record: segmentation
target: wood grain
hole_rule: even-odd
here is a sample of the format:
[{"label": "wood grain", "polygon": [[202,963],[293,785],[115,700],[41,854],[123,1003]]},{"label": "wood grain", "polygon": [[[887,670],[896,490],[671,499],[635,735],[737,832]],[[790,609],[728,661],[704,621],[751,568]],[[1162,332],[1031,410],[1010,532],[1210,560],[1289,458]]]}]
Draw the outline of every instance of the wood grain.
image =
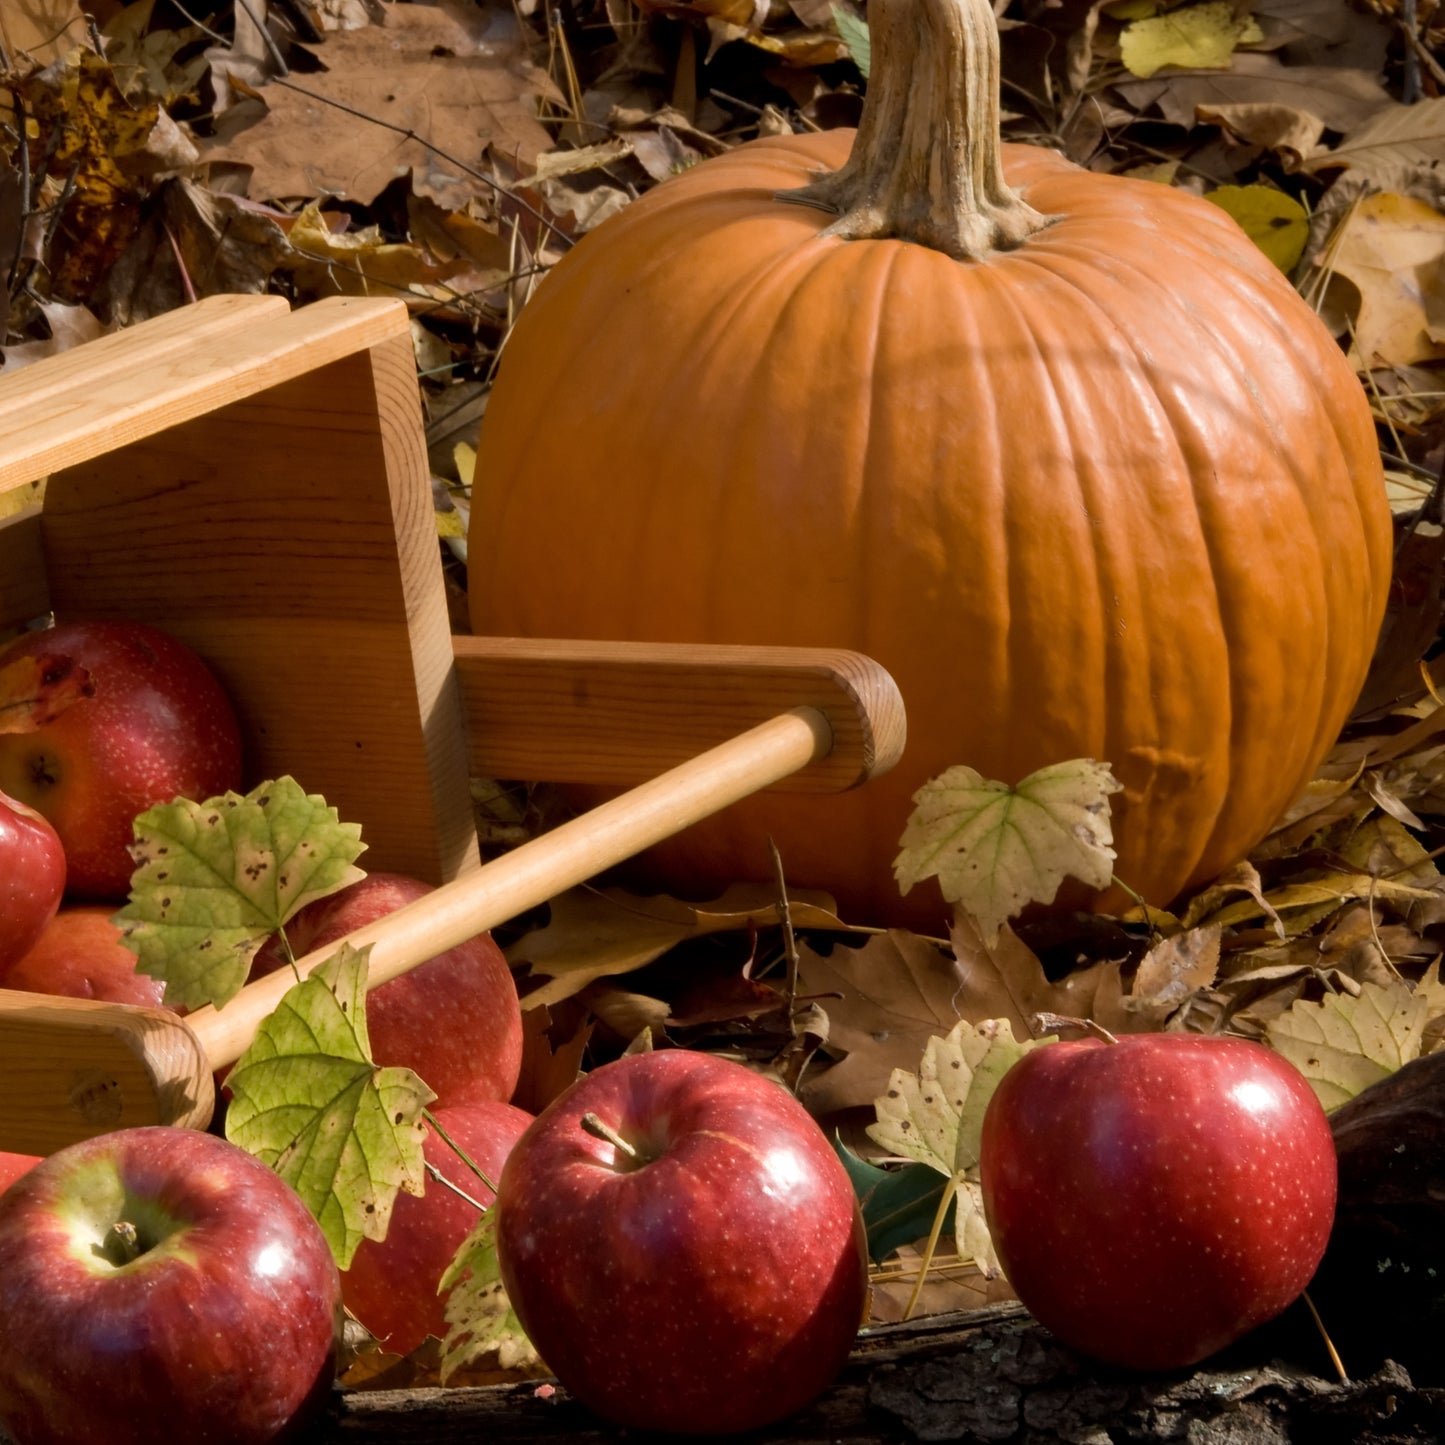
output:
[{"label": "wood grain", "polygon": [[209,1122],[214,1104],[212,1073],[195,1038],[175,1014],[161,1010],[0,990],[0,1151],[45,1154],[77,1140],[114,1129],[163,1122],[202,1128]]},{"label": "wood grain", "polygon": [[881,666],[860,654],[838,650],[623,643],[496,638],[456,637],[454,647],[473,774],[478,777],[630,786],[675,766],[748,727],[795,706],[813,706],[829,720],[833,743],[826,757],[772,785],[782,791],[837,792],[857,785],[893,766],[906,737],[903,704],[894,681]]},{"label": "wood grain", "polygon": [[[462,728],[409,329],[403,307],[363,313],[350,341],[370,344],[328,360],[342,342],[333,315],[298,351],[245,338],[268,359],[254,368],[267,376],[282,366],[298,373],[252,393],[220,358],[215,365],[241,395],[215,408],[50,475],[40,528],[52,604],[58,617],[132,618],[157,624],[189,643],[210,663],[236,705],[246,741],[249,782],[289,774],[364,828],[370,866],[441,882],[478,863]],[[298,318],[289,314],[270,326],[294,339]]]},{"label": "wood grain", "polygon": [[38,362],[0,382],[0,491],[107,453],[370,346],[408,328],[401,301],[337,297],[292,312],[281,297],[220,294]]}]

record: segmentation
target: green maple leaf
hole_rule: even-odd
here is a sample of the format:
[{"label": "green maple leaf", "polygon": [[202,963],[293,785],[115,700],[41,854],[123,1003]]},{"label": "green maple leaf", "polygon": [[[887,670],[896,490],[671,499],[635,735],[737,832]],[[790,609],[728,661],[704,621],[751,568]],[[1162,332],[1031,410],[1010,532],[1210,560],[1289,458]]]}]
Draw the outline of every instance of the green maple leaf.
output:
[{"label": "green maple leaf", "polygon": [[440,1282],[438,1289],[449,1292],[444,1311],[448,1326],[440,1374],[444,1384],[460,1368],[495,1351],[502,1370],[538,1363],[538,1357],[512,1307],[502,1283],[497,1249],[494,1212],[488,1209],[457,1251]]},{"label": "green maple leaf", "polygon": [[343,946],[283,997],[226,1079],[233,1096],[226,1114],[226,1137],[266,1162],[300,1195],[322,1227],[340,1268],[348,1267],[361,1238],[384,1239],[396,1195],[402,1189],[419,1196],[425,1188],[422,1110],[435,1095],[410,1068],[378,1067],[372,1062],[365,1013],[368,950]]},{"label": "green maple leaf", "polygon": [[365,876],[354,861],[364,849],[358,824],[344,824],[319,795],[307,795],[291,777],[261,784],[243,796],[232,792],[200,803],[182,799],[147,810],[135,820],[135,861],[129,903],[114,916],[127,947],[138,954],[137,970],[165,982],[165,1003],[190,1009],[206,1003],[222,1006],[244,985],[255,953],[265,940],[306,904]]},{"label": "green maple leaf", "polygon": [[975,919],[987,944],[996,940],[1003,923],[1033,902],[1051,902],[1064,878],[1072,875],[1091,887],[1103,888],[1111,881],[1114,856],[1108,796],[1122,789],[1107,764],[1081,759],[1040,768],[1012,788],[960,765],[949,769],[914,793],[915,808],[901,839],[893,870],[904,893],[922,879],[937,875],[944,898],[961,906]]}]

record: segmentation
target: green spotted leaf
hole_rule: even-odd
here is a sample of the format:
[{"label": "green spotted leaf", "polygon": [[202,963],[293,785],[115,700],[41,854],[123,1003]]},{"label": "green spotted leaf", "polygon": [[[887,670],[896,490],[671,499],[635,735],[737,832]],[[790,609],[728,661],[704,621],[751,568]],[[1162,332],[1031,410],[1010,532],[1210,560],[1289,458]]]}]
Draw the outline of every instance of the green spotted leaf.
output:
[{"label": "green spotted leaf", "polygon": [[490,1208],[462,1243],[440,1281],[439,1290],[449,1292],[444,1311],[448,1325],[440,1374],[444,1385],[455,1372],[471,1362],[496,1352],[500,1369],[508,1370],[539,1363],[538,1357],[512,1307],[502,1282],[496,1242],[495,1217]]},{"label": "green spotted leaf", "polygon": [[902,837],[893,869],[903,892],[928,876],[937,876],[944,897],[967,911],[976,921],[986,944],[995,942],[1004,923],[1032,902],[1051,902],[1064,878],[1072,875],[1094,889],[1107,886],[1112,876],[1113,851],[1109,796],[1122,788],[1106,763],[1080,759],[1044,767],[1013,786],[986,779],[972,768],[957,765],[931,780],[913,795],[914,809]]},{"label": "green spotted leaf", "polygon": [[362,1238],[383,1239],[398,1190],[421,1195],[425,1181],[422,1112],[434,1094],[411,1069],[376,1066],[371,1059],[364,1006],[369,949],[355,950],[345,945],[285,995],[225,1081],[233,1095],[226,1116],[226,1137],[263,1160],[294,1188],[320,1223],[340,1268],[346,1268]]},{"label": "green spotted leaf", "polygon": [[137,970],[164,982],[166,1004],[188,1008],[228,1002],[246,981],[254,955],[266,939],[306,904],[364,877],[354,861],[364,849],[358,825],[343,823],[319,795],[307,795],[293,778],[287,777],[261,784],[243,796],[232,792],[200,803],[182,799],[147,810],[135,820],[133,854],[137,862],[127,905],[114,917],[127,946],[138,955]]}]

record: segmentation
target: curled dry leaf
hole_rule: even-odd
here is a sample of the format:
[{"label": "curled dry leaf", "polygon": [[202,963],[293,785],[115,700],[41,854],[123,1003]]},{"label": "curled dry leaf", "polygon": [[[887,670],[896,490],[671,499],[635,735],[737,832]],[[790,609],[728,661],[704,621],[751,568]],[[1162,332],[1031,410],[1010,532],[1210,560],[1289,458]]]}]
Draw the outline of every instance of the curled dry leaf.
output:
[{"label": "curled dry leaf", "polygon": [[[776,890],[767,884],[737,884],[709,903],[689,904],[663,895],[638,896],[619,889],[575,889],[553,898],[549,923],[523,936],[507,950],[509,963],[525,965],[548,981],[524,993],[525,1009],[555,1005],[577,994],[598,979],[622,975],[642,968],[685,940],[710,934],[775,925],[780,921]],[[794,927],[845,930],[828,894],[789,890],[788,899]]]}]

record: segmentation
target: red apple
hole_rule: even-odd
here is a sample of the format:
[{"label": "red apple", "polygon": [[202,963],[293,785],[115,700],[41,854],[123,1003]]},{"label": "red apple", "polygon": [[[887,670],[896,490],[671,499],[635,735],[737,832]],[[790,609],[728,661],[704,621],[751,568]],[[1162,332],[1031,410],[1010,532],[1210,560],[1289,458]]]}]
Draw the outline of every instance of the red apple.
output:
[{"label": "red apple", "polygon": [[[751,1429],[782,1418],[814,1399],[841,1370],[862,1320],[868,1291],[863,1223],[846,1173],[820,1127],[783,1088],[738,1064],[683,1050],[626,1056],[593,1072],[548,1106],[512,1149],[496,1200],[498,1253],[504,1285],[523,1327],[559,1381],[598,1414],[627,1427],[676,1433],[723,1433]],[[626,1150],[589,1132],[600,1125],[624,1142]]]},{"label": "red apple", "polygon": [[66,871],[64,850],[52,825],[34,809],[0,791],[0,981],[15,962],[31,948],[57,910],[64,890]]},{"label": "red apple", "polygon": [[[521,1067],[522,1021],[515,984],[503,954],[485,932],[368,993],[367,1018],[373,1057],[378,1064],[412,1067],[436,1094],[440,1105],[479,1100],[509,1100],[516,1086]],[[286,926],[287,938],[296,957],[336,942],[343,936],[433,891],[431,885],[400,874],[375,873],[301,910]],[[256,977],[281,965],[281,953],[273,942],[258,955],[253,971]]]},{"label": "red apple", "polygon": [[[396,1200],[385,1240],[363,1240],[342,1278],[343,1300],[354,1315],[394,1353],[409,1354],[429,1336],[446,1337],[445,1296],[438,1294],[438,1283],[465,1238],[479,1221],[477,1207],[438,1181],[429,1177],[422,1197],[402,1192]],[[445,1132],[495,1184],[511,1149],[534,1117],[504,1102],[483,1101],[437,1107],[431,1110]],[[466,1195],[485,1207],[494,1195],[429,1125],[424,1144],[425,1159]]]},{"label": "red apple", "polygon": [[110,1133],[70,1146],[44,1160],[0,1197],[0,1423],[20,1445],[153,1445],[160,1440],[205,1441],[215,1445],[262,1445],[299,1426],[325,1403],[334,1372],[340,1295],[339,1277],[321,1229],[292,1190],[255,1158],[218,1137],[181,1128],[143,1127]]},{"label": "red apple", "polygon": [[1103,1360],[1139,1369],[1172,1369],[1197,1363],[1281,1312],[1304,1291],[1322,1256],[1331,1230],[1337,1187],[1336,1157],[1326,1115],[1302,1075],[1284,1058],[1259,1044],[1223,1036],[1145,1034],[1104,1041],[1059,1042],[1031,1051],[1005,1075],[985,1111],[979,1164],[986,1216],[1004,1273],[1026,1308],[1064,1343]]},{"label": "red apple", "polygon": [[111,906],[78,905],[60,909],[29,952],[11,967],[4,977],[4,986],[10,989],[154,1007],[162,1006],[164,982],[137,971],[137,955],[121,943],[121,930],[113,923]]},{"label": "red apple", "polygon": [[0,1151],[0,1194],[40,1162],[40,1156]]},{"label": "red apple", "polygon": [[181,796],[201,800],[241,786],[240,731],[230,703],[206,664],[187,646],[158,629],[137,622],[67,622],[17,638],[0,656],[0,667],[24,655],[68,658],[88,670],[94,695],[80,698],[34,731],[0,734],[0,788],[46,815],[60,836],[68,863],[67,889],[72,897],[124,901],[134,865],[129,852],[135,816],[152,806]]}]

